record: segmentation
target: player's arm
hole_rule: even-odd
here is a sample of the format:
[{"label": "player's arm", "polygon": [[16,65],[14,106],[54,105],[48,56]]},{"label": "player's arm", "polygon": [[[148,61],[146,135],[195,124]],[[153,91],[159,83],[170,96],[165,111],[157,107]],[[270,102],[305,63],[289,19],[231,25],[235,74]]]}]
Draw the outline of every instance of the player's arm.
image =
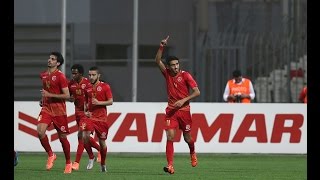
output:
[{"label": "player's arm", "polygon": [[69,86],[69,90],[70,98],[67,100],[70,102],[75,102],[75,98],[72,92],[71,91],[70,87]]},{"label": "player's arm", "polygon": [[105,96],[107,100],[105,101],[99,101],[95,98],[92,98],[92,104],[94,105],[109,106],[113,104],[113,98],[111,88],[109,85],[105,85],[107,86],[104,86],[103,91],[105,94]]},{"label": "player's arm", "polygon": [[113,104],[113,98],[110,98],[106,101],[98,101],[98,100],[94,98],[91,100],[93,100],[92,104],[97,105],[105,106],[109,106]]},{"label": "player's arm", "polygon": [[43,89],[41,90],[42,96],[43,97],[49,97],[53,98],[62,99],[68,100],[70,97],[69,88],[67,87],[63,88],[62,89],[62,94],[57,94],[51,93]]},{"label": "player's arm", "polygon": [[164,48],[167,44],[167,41],[169,37],[168,35],[167,38],[162,40],[160,43],[160,46],[158,50],[155,58],[156,62],[157,63],[159,68],[162,72],[165,71],[166,68],[164,64],[161,60],[161,59],[163,52]]},{"label": "player's arm", "polygon": [[85,96],[84,101],[84,113],[87,117],[91,117],[91,113],[89,112],[88,105],[88,94],[86,90],[84,93],[84,98]]},{"label": "player's arm", "polygon": [[195,98],[196,96],[197,98],[200,94],[200,91],[198,87],[194,87],[193,89],[192,87],[192,93],[184,99],[186,100],[184,101],[188,101]]},{"label": "player's arm", "polygon": [[194,87],[193,89],[192,87],[192,93],[188,96],[182,99],[175,102],[173,106],[178,107],[184,106],[183,105],[184,103],[200,95],[200,91],[198,87]]}]

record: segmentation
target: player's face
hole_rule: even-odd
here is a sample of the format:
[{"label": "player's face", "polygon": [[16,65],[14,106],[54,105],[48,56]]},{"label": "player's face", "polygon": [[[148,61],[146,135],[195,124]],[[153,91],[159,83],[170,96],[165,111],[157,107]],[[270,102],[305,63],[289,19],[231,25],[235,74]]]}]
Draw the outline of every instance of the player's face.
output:
[{"label": "player's face", "polygon": [[72,71],[72,79],[78,82],[81,78],[82,76],[78,71],[78,69],[74,69],[70,70]]},{"label": "player's face", "polygon": [[95,70],[90,70],[92,71],[89,70],[88,76],[91,83],[92,84],[94,84],[99,80],[100,74],[97,74],[99,73]]},{"label": "player's face", "polygon": [[176,74],[180,71],[179,62],[178,60],[173,60],[169,62],[169,68],[172,73]]},{"label": "player's face", "polygon": [[53,55],[50,55],[49,59],[48,60],[48,66],[49,68],[56,67],[59,65],[59,62],[57,62],[57,57]]}]

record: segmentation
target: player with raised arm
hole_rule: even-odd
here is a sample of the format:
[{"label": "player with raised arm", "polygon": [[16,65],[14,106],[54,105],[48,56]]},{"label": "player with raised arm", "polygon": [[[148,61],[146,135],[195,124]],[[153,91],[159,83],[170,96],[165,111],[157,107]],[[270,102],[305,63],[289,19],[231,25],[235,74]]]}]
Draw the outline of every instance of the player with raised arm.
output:
[{"label": "player with raised arm", "polygon": [[[164,48],[167,44],[169,37],[168,36],[160,42],[160,46],[155,58],[155,60],[160,70],[166,81],[167,92],[168,98],[168,104],[166,108],[165,128],[166,132],[167,139],[166,144],[166,150],[167,166],[163,168],[165,172],[170,174],[174,174],[173,160],[174,158],[174,151],[173,140],[176,134],[176,131],[178,128],[183,131],[183,136],[185,141],[189,146],[191,162],[192,168],[198,165],[197,157],[195,151],[195,144],[193,139],[191,136],[192,122],[190,110],[190,100],[200,95],[200,91],[196,82],[189,72],[180,69],[179,59],[174,56],[170,56],[166,58],[166,65],[162,62],[161,58],[163,53]],[[192,91],[191,95],[189,92],[190,88]]]}]

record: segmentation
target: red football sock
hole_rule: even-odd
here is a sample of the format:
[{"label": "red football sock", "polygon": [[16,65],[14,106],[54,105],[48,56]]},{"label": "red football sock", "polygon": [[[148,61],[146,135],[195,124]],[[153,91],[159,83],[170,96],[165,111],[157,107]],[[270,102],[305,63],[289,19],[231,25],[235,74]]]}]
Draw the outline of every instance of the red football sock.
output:
[{"label": "red football sock", "polygon": [[93,154],[90,142],[88,143],[84,143],[84,147],[86,150],[89,156],[89,159],[93,159],[94,158],[94,154]]},{"label": "red football sock", "polygon": [[190,141],[188,144],[190,150],[190,154],[193,154],[195,152],[195,148],[193,139],[191,140]]},{"label": "red football sock", "polygon": [[107,150],[107,146],[105,149],[101,148],[100,149],[101,159],[101,163],[99,164],[104,165],[105,165]]},{"label": "red football sock", "polygon": [[166,147],[166,154],[168,165],[173,165],[173,158],[174,150],[173,141],[171,141],[167,140]]},{"label": "red football sock", "polygon": [[79,163],[81,159],[82,154],[84,150],[84,144],[82,138],[78,137],[78,143],[76,155],[76,159],[75,162]]},{"label": "red football sock", "polygon": [[67,164],[71,163],[70,156],[70,144],[67,138],[59,138],[60,142],[61,142],[65,157],[66,161],[66,165]]},{"label": "red football sock", "polygon": [[48,155],[48,156],[52,156],[53,154],[51,147],[49,143],[49,141],[47,135],[45,135],[45,137],[41,139],[40,140],[41,144],[44,148]]},{"label": "red football sock", "polygon": [[95,138],[90,137],[90,142],[91,146],[97,150],[98,151],[100,151],[100,147],[98,143],[93,139]]}]

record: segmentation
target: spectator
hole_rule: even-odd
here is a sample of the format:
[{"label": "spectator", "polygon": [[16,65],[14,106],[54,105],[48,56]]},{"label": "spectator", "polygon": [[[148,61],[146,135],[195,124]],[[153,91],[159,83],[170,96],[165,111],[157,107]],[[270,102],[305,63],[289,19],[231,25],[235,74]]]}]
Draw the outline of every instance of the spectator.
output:
[{"label": "spectator", "polygon": [[226,101],[230,103],[251,103],[251,101],[255,98],[255,94],[251,80],[247,79],[248,78],[243,78],[240,70],[237,70],[233,71],[233,79],[232,79],[227,82],[223,96],[224,101]]}]

